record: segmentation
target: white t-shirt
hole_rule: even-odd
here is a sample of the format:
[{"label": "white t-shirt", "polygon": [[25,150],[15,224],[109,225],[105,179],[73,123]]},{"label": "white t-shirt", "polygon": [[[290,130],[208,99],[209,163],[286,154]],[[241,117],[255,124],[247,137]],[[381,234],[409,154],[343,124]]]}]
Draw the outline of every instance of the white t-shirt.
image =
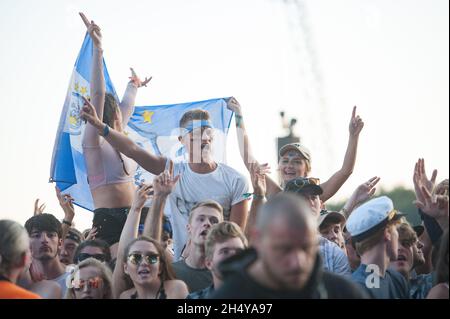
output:
[{"label": "white t-shirt", "polygon": [[67,279],[70,274],[70,272],[67,272],[67,271],[61,275],[53,280],[54,281],[60,285],[61,291],[62,299],[64,299],[68,289],[68,284]]},{"label": "white t-shirt", "polygon": [[174,163],[174,177],[181,173],[181,177],[171,194],[169,195],[165,209],[165,213],[170,219],[172,225],[175,257],[175,261],[179,259],[182,250],[187,241],[187,233],[186,226],[188,222],[189,213],[192,207],[200,201],[209,200],[214,200],[223,206],[224,214],[224,219],[228,220],[230,215],[231,207],[245,199],[243,195],[248,192],[249,187],[246,178],[234,169],[224,164],[218,163],[217,167],[213,172],[205,174],[194,173],[186,162]]}]

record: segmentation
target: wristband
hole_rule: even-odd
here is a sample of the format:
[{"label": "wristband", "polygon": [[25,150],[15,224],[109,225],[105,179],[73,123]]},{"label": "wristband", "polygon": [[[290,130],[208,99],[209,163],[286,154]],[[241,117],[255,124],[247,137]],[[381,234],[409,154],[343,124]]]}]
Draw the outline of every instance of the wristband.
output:
[{"label": "wristband", "polygon": [[103,132],[102,136],[105,137],[108,135],[110,130],[109,131],[109,127],[106,123],[104,129],[103,127]]},{"label": "wristband", "polygon": [[71,222],[64,219],[62,221],[63,224],[69,225],[67,226],[72,226],[72,223]]}]

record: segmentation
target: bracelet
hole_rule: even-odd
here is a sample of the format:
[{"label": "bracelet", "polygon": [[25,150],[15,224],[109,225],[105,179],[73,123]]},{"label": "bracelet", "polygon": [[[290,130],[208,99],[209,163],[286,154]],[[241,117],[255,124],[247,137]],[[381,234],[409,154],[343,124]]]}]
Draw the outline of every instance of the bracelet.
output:
[{"label": "bracelet", "polygon": [[241,127],[243,120],[243,116],[241,115],[235,114],[236,127]]},{"label": "bracelet", "polygon": [[103,127],[103,132],[102,136],[105,137],[108,135],[110,130],[109,131],[109,127],[106,123],[104,129]]},{"label": "bracelet", "polygon": [[71,222],[64,219],[62,221],[63,224],[69,225],[67,226],[72,226],[72,223]]},{"label": "bracelet", "polygon": [[243,196],[245,199],[250,199],[252,197],[256,199],[263,199],[266,197],[263,195],[252,193],[247,193],[243,194]]}]

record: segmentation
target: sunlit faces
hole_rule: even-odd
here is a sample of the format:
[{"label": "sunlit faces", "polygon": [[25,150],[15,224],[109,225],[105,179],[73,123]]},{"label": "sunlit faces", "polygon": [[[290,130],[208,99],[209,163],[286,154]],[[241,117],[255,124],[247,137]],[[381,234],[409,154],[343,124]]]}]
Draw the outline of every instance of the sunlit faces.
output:
[{"label": "sunlit faces", "polygon": [[81,269],[79,269],[76,278],[72,283],[72,285],[76,300],[77,299],[103,299],[106,293],[105,290],[105,284],[101,276],[101,271],[96,267],[92,266],[88,266]]},{"label": "sunlit faces", "polygon": [[308,172],[307,171],[307,167],[305,158],[297,151],[291,150],[285,153],[281,157],[279,161],[279,168],[282,180],[284,184],[293,179],[299,177],[306,177]]},{"label": "sunlit faces", "polygon": [[212,144],[214,137],[214,129],[207,127],[198,127],[200,128],[195,128],[190,132],[179,138],[180,142],[182,143],[190,157],[190,162],[197,163],[206,162],[210,160],[212,155]]},{"label": "sunlit faces", "polygon": [[206,261],[206,266],[214,275],[220,279],[222,279],[222,275],[220,273],[218,269],[219,264],[226,259],[240,252],[246,248],[240,237],[235,237],[227,240],[221,243],[216,243],[214,246],[214,252],[211,260],[207,258]]},{"label": "sunlit faces", "polygon": [[329,223],[322,227],[320,228],[320,232],[323,237],[337,244],[341,249],[345,250],[345,242],[343,234],[342,227],[340,223]]},{"label": "sunlit faces", "polygon": [[75,251],[78,246],[78,243],[71,239],[67,238],[63,241],[59,257],[62,264],[68,265],[73,263],[73,259]]},{"label": "sunlit faces", "polygon": [[266,230],[255,244],[259,255],[266,271],[272,280],[277,284],[280,289],[288,289],[293,290],[302,288],[307,282],[313,270],[316,261],[318,248],[318,237],[315,231],[305,226],[300,228],[291,226],[285,216],[279,216],[274,218],[268,226]]},{"label": "sunlit faces", "polygon": [[414,257],[413,256],[413,248],[415,244],[411,245],[410,243],[399,243],[398,248],[397,260],[391,260],[391,266],[397,271],[406,277],[408,277],[410,272],[413,268]]},{"label": "sunlit faces", "polygon": [[310,194],[306,192],[305,193],[301,193],[301,195],[305,201],[308,206],[309,206],[315,217],[319,217],[320,213],[322,209],[322,203],[319,195],[311,194]]},{"label": "sunlit faces", "polygon": [[124,272],[129,275],[132,281],[136,284],[143,285],[150,284],[156,280],[160,273],[160,257],[157,249],[152,242],[145,241],[137,241],[131,246],[127,257],[127,261],[124,266]]},{"label": "sunlit faces", "polygon": [[30,236],[30,245],[32,257],[41,260],[49,260],[54,258],[58,256],[58,251],[61,245],[61,241],[58,236],[57,232],[45,231],[40,231],[33,229]]},{"label": "sunlit faces", "polygon": [[204,245],[209,229],[210,231],[211,226],[220,222],[224,220],[221,212],[214,208],[206,206],[201,206],[191,211],[192,216],[191,221],[187,226],[187,230],[193,244],[198,245]]}]

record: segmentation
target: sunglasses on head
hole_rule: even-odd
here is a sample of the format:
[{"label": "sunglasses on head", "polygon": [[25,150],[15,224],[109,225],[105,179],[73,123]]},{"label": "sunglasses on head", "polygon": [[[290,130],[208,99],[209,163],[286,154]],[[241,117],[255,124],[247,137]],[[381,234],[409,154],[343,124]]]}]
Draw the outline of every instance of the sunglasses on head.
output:
[{"label": "sunglasses on head", "polygon": [[297,179],[290,180],[287,184],[285,190],[287,191],[291,191],[296,192],[300,190],[301,190],[307,186],[314,185],[320,185],[320,179],[316,178],[295,178]]},{"label": "sunglasses on head", "polygon": [[93,289],[97,289],[99,286],[102,279],[101,277],[95,277],[85,280],[72,280],[72,288],[76,291],[80,291],[87,285],[88,288]]},{"label": "sunglasses on head", "polygon": [[307,178],[297,179],[293,180],[293,183],[298,187],[303,187],[309,185],[319,185],[320,183],[320,179],[318,178],[314,178],[311,177]]},{"label": "sunglasses on head", "polygon": [[103,254],[96,254],[80,253],[77,259],[78,263],[89,258],[93,258],[101,262],[105,262],[105,255]]},{"label": "sunglasses on head", "polygon": [[155,264],[158,262],[159,256],[158,254],[145,254],[137,253],[133,253],[129,255],[128,256],[128,261],[135,265],[139,265],[141,264],[143,260],[145,260],[147,264]]}]

